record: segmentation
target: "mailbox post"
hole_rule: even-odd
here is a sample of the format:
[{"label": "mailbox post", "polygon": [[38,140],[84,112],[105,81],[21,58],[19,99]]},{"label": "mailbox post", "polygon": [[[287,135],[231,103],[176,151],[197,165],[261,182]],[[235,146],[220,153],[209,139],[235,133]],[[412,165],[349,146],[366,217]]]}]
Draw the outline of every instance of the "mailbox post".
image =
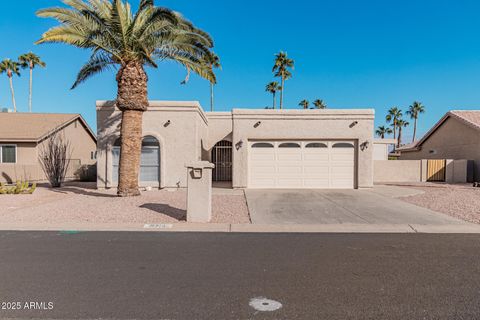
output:
[{"label": "mailbox post", "polygon": [[210,222],[211,218],[212,180],[212,171],[215,165],[207,161],[199,161],[186,164],[187,172],[187,222],[194,222],[205,223]]}]

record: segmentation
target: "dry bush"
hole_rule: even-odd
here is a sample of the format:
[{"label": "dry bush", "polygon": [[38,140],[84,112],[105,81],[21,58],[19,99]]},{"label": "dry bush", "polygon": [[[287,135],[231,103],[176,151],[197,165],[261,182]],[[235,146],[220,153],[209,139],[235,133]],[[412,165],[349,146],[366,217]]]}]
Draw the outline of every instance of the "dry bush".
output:
[{"label": "dry bush", "polygon": [[61,134],[57,132],[51,135],[42,145],[40,149],[39,160],[42,168],[52,188],[60,188],[65,180],[70,163],[71,153],[70,142]]}]

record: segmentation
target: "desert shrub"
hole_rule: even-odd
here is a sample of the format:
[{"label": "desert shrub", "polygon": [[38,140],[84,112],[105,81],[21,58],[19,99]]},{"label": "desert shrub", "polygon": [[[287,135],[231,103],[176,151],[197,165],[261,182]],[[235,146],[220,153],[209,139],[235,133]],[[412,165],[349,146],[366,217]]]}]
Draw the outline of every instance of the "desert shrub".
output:
[{"label": "desert shrub", "polygon": [[32,183],[32,184],[27,181],[17,181],[15,185],[11,186],[0,183],[0,194],[33,194],[36,189],[36,183]]},{"label": "desert shrub", "polygon": [[82,165],[75,173],[75,174],[78,179],[79,180],[83,182],[95,182],[97,178],[97,166],[95,165]]},{"label": "desert shrub", "polygon": [[59,133],[53,133],[42,145],[39,155],[39,159],[42,169],[50,183],[51,187],[56,188],[61,187],[65,179],[70,164],[71,150],[69,141],[64,138],[64,136]]}]

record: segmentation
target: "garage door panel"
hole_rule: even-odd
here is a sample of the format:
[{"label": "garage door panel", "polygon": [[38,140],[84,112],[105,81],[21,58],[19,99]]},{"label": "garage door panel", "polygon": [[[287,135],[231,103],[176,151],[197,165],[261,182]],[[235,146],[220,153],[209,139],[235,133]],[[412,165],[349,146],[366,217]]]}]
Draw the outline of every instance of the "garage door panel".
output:
[{"label": "garage door panel", "polygon": [[288,153],[281,153],[277,154],[277,160],[280,161],[301,161],[302,159],[302,155],[297,153],[298,154]]},{"label": "garage door panel", "polygon": [[272,153],[256,153],[252,155],[251,160],[254,161],[266,161],[271,163],[271,161],[275,161],[275,155],[272,151]]},{"label": "garage door panel", "polygon": [[329,161],[329,154],[327,153],[305,153],[304,156],[304,160],[307,161]]},{"label": "garage door panel", "polygon": [[293,178],[291,179],[290,179],[281,178],[277,179],[277,188],[302,188],[303,186],[303,180],[298,178],[294,179]]},{"label": "garage door panel", "polygon": [[309,178],[311,179],[304,179],[304,187],[309,188],[329,188],[329,179],[315,179]]},{"label": "garage door panel", "polygon": [[302,167],[297,164],[295,165],[282,165],[277,167],[277,173],[280,175],[297,175],[302,174]]},{"label": "garage door panel", "polygon": [[[274,148],[250,148],[250,159],[249,166],[250,170],[249,187],[258,188],[328,188],[349,189],[354,188],[355,160],[355,151],[353,142],[344,141],[322,142],[309,142],[293,141],[288,143],[271,141],[261,142],[270,145]],[[296,145],[302,147],[278,147],[288,145]]]}]

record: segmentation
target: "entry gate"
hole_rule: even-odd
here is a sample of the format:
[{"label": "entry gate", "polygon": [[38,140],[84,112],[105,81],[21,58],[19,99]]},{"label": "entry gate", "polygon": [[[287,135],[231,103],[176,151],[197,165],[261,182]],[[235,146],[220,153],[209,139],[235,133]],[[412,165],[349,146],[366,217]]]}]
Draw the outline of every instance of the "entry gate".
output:
[{"label": "entry gate", "polygon": [[427,163],[427,181],[432,182],[444,182],[446,177],[446,160],[442,159],[443,160],[428,160]]},{"label": "entry gate", "polygon": [[212,177],[213,181],[232,181],[232,143],[229,141],[221,141],[215,145],[212,151],[212,161],[215,165],[215,168],[213,170]]}]

